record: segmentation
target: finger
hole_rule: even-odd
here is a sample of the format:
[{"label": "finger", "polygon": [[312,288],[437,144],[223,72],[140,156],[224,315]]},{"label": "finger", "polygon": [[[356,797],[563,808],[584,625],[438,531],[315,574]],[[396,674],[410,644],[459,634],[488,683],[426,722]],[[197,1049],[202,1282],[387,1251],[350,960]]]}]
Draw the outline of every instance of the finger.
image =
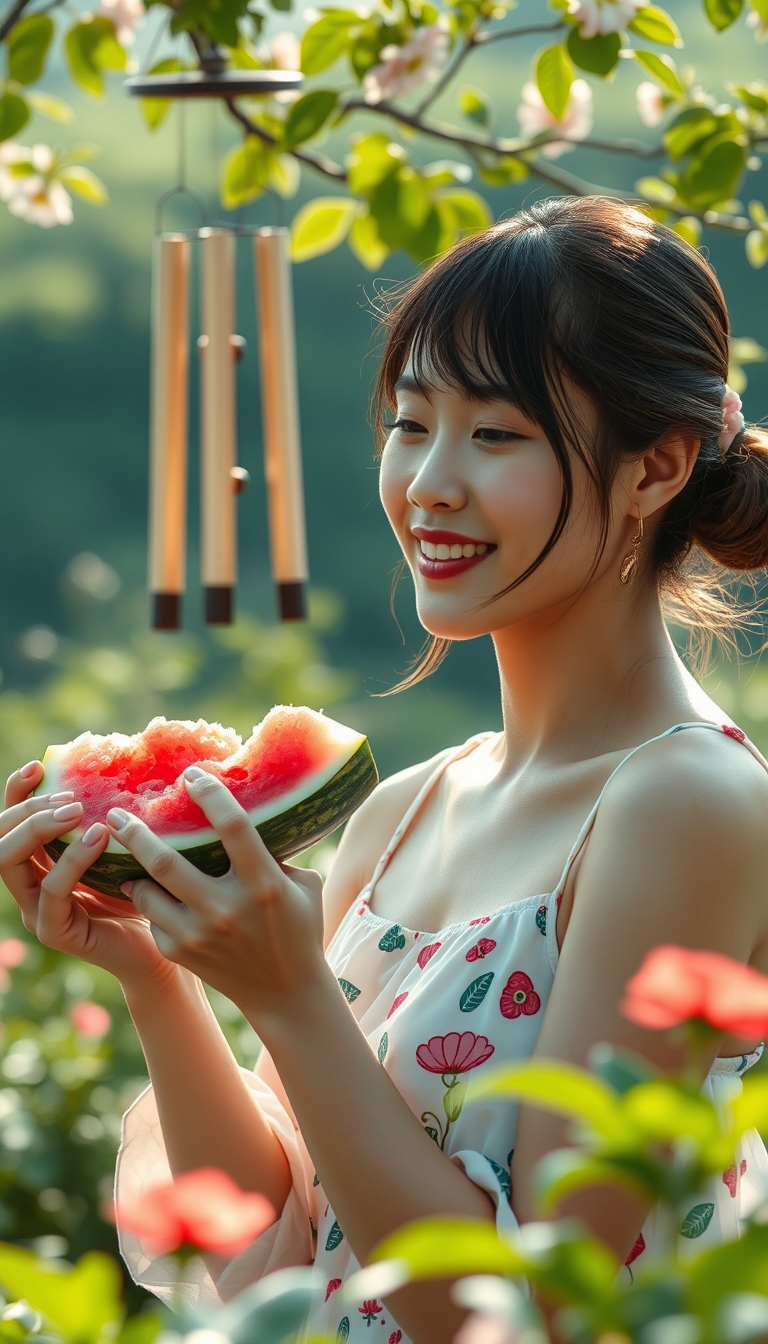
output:
[{"label": "finger", "polygon": [[62,806],[72,804],[75,800],[75,794],[70,791],[63,791],[58,793],[49,795],[31,796],[8,808],[0,814],[0,837],[4,836],[28,817],[43,811],[57,809]]},{"label": "finger", "polygon": [[189,908],[151,880],[140,879],[124,886],[130,886],[130,897],[140,914],[149,921],[153,930],[160,929],[177,945],[195,936],[194,917]]},{"label": "finger", "polygon": [[210,884],[212,879],[203,874],[178,853],[159,838],[138,818],[117,807],[107,813],[107,825],[119,843],[129,850],[157,884],[186,905],[196,909],[210,904]]},{"label": "finger", "polygon": [[236,875],[243,879],[261,875],[273,879],[281,874],[279,867],[270,854],[247,814],[224,784],[214,776],[198,767],[189,767],[184,773],[184,782],[190,796],[203,812],[220,838]]},{"label": "finger", "polygon": [[35,789],[42,779],[43,775],[43,767],[41,761],[32,761],[22,767],[8,778],[5,790],[5,803],[6,807],[12,806],[25,798]]},{"label": "finger", "polygon": [[29,861],[38,849],[47,843],[69,833],[82,817],[82,805],[75,801],[53,809],[47,808],[33,813],[14,827],[0,839],[0,869]]},{"label": "finger", "polygon": [[40,885],[40,898],[38,910],[38,937],[52,946],[56,946],[71,927],[75,913],[79,911],[81,919],[85,912],[73,899],[74,890],[85,872],[106,848],[110,837],[107,827],[97,823],[90,827],[83,837],[71,843],[43,879]]}]

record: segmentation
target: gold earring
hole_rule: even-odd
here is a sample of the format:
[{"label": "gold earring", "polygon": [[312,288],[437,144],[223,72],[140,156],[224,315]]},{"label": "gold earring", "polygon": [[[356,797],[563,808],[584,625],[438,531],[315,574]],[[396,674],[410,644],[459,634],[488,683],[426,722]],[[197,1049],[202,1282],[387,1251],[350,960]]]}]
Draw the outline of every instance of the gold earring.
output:
[{"label": "gold earring", "polygon": [[631,543],[632,550],[623,558],[620,570],[620,580],[622,584],[627,585],[630,583],[635,573],[638,562],[638,553],[639,547],[643,539],[643,522],[642,515],[639,514],[639,523],[638,530]]}]

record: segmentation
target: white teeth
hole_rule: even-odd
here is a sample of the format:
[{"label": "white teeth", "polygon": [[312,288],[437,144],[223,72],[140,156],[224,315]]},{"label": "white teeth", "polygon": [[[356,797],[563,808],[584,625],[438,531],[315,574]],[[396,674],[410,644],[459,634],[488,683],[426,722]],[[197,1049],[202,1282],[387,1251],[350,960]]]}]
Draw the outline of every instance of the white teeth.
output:
[{"label": "white teeth", "polygon": [[437,544],[421,539],[420,544],[422,554],[427,558],[440,561],[453,560],[483,555],[490,549],[486,543],[454,543],[450,545],[443,543]]}]

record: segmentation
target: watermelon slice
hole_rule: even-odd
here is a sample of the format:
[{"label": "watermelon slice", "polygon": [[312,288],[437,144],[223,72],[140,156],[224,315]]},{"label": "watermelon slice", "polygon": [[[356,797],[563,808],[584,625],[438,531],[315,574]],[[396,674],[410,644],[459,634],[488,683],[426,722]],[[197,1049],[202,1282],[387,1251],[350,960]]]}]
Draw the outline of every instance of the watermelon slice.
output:
[{"label": "watermelon slice", "polygon": [[[86,732],[68,744],[50,746],[43,757],[44,775],[36,793],[72,790],[85,809],[81,825],[45,847],[54,860],[94,822],[103,822],[109,809],[117,806],[141,818],[154,832],[203,872],[219,877],[230,868],[226,852],[202,811],[191,799],[181,777],[188,765],[198,765],[221,780],[244,808],[271,853],[279,860],[287,859],[328,835],[352,814],[376,785],[378,774],[366,737],[306,707],[278,706],[272,709],[245,744],[237,733],[216,723],[153,719],[143,732],[130,736],[119,734],[99,736]],[[114,839],[84,875],[83,883],[107,895],[121,898],[120,884],[147,875],[134,857]]]}]

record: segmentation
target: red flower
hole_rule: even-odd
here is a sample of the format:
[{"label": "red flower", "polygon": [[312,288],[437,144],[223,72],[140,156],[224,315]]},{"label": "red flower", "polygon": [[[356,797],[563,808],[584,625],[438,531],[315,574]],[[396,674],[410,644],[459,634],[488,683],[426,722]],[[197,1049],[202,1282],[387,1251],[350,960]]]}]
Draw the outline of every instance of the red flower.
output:
[{"label": "red flower", "polygon": [[723,1172],[722,1179],[726,1185],[732,1198],[736,1197],[738,1178],[744,1174],[747,1168],[747,1164],[746,1159],[741,1159],[738,1171],[736,1165],[732,1165]]},{"label": "red flower", "polygon": [[422,970],[442,945],[439,941],[424,946],[421,948],[417,957],[417,963]]},{"label": "red flower", "polygon": [[138,1196],[120,1201],[116,1211],[118,1224],[143,1239],[155,1254],[167,1254],[185,1245],[226,1255],[236,1255],[275,1221],[276,1213],[268,1199],[260,1193],[244,1193],[225,1172],[212,1168],[204,1168],[180,1175],[170,1183],[153,1187]]},{"label": "red flower", "polygon": [[746,735],[743,730],[735,726],[729,725],[722,725],[723,732],[727,735],[742,743],[745,741]]},{"label": "red flower", "polygon": [[621,1010],[630,1021],[652,1030],[669,1028],[693,1019],[701,1019],[717,1030],[751,1038],[762,1038],[768,1029],[768,977],[732,959],[717,953],[665,945],[653,949],[646,957],[639,970],[627,983]]},{"label": "red flower", "polygon": [[511,974],[501,995],[500,1006],[502,1015],[511,1019],[517,1018],[522,1014],[528,1016],[533,1015],[539,1011],[541,1004],[540,998],[534,989],[533,983],[528,975],[522,971],[516,971]]},{"label": "red flower", "polygon": [[388,1344],[399,1344],[402,1339],[402,1332],[399,1328],[391,1334],[389,1338]]},{"label": "red flower", "polygon": [[465,959],[469,962],[473,962],[484,957],[494,950],[497,944],[495,940],[485,938],[481,938],[478,943],[467,951]]},{"label": "red flower", "polygon": [[70,1019],[76,1031],[83,1036],[98,1039],[107,1035],[111,1027],[112,1020],[108,1011],[100,1005],[88,1000],[82,1000],[73,1004],[70,1010]]},{"label": "red flower", "polygon": [[416,1051],[417,1063],[427,1071],[440,1074],[451,1073],[465,1073],[485,1062],[494,1052],[494,1047],[485,1036],[466,1031],[462,1033],[452,1032],[443,1037],[434,1035],[426,1044],[420,1044]]},{"label": "red flower", "polygon": [[473,919],[469,921],[469,927],[488,923],[490,920],[490,916],[484,916]]},{"label": "red flower", "polygon": [[641,1255],[646,1248],[646,1244],[642,1232],[638,1236],[627,1258],[624,1263],[628,1267]]},{"label": "red flower", "polygon": [[387,1019],[389,1019],[397,1009],[408,997],[408,990],[395,997],[387,1015]]},{"label": "red flower", "polygon": [[342,1278],[333,1278],[328,1283],[324,1300],[327,1302],[332,1293],[340,1287],[342,1282]]},{"label": "red flower", "polygon": [[368,1326],[370,1326],[371,1322],[376,1320],[377,1315],[383,1311],[382,1305],[375,1299],[372,1299],[364,1301],[362,1306],[358,1310],[363,1316]]}]

